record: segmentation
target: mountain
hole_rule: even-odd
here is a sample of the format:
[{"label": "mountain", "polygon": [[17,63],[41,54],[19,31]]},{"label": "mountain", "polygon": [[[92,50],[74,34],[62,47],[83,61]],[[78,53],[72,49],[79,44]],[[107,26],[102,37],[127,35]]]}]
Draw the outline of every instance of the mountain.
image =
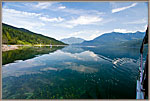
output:
[{"label": "mountain", "polygon": [[53,45],[64,45],[66,44],[62,42],[50,37],[35,33],[23,28],[19,28],[9,25],[3,23],[2,26],[2,43],[5,44],[21,44],[26,45],[26,44],[30,45],[37,44],[49,44],[51,43]]},{"label": "mountain", "polygon": [[[135,39],[133,40],[132,40],[120,43],[119,45],[121,46],[128,47],[140,47],[142,44],[143,39]],[[146,45],[145,44],[145,46],[146,46]]]},{"label": "mountain", "polygon": [[67,38],[61,39],[61,41],[67,44],[78,44],[83,42],[85,40],[81,38],[69,37],[71,38]]},{"label": "mountain", "polygon": [[94,46],[101,45],[115,45],[129,41],[134,40],[143,39],[143,38],[145,34],[145,32],[140,32],[138,31],[134,33],[122,33],[116,32],[106,33],[100,36],[95,38],[95,39],[89,41],[85,41],[82,43],[80,44],[83,45],[90,45]]}]

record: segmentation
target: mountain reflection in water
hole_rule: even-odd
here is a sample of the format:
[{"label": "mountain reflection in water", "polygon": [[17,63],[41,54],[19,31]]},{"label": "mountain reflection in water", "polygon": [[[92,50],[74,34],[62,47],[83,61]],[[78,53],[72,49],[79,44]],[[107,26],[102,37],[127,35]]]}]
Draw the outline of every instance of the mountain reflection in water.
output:
[{"label": "mountain reflection in water", "polygon": [[[53,99],[86,99],[101,98],[99,99],[116,98],[122,98],[135,99],[136,80],[138,73],[139,59],[139,55],[138,51],[132,51],[129,53],[128,49],[114,48],[110,49],[99,47],[86,47],[71,46],[63,47],[60,48],[56,47],[51,49],[49,48],[40,48],[36,50],[35,48],[28,48],[24,50],[11,51],[3,54],[4,63],[2,69],[3,87],[2,85],[3,90],[2,94],[4,99]],[[26,53],[30,51],[30,53],[26,54],[21,53],[22,57],[17,57],[17,55],[12,55],[18,53],[20,51]],[[12,57],[11,61],[8,64],[6,57],[8,54],[10,59]],[[22,58],[24,54],[26,58]],[[29,56],[31,53],[32,57]]]}]

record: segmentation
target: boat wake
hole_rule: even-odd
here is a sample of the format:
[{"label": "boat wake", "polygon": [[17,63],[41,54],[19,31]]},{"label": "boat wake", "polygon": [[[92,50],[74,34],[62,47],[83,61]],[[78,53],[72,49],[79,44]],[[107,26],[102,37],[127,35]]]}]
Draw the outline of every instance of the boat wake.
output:
[{"label": "boat wake", "polygon": [[122,66],[123,64],[130,63],[136,63],[136,60],[135,59],[127,58],[117,58],[113,60],[112,63],[117,66],[119,65]]},{"label": "boat wake", "polygon": [[111,59],[107,57],[100,55],[98,55],[99,57],[107,61],[112,63],[114,68],[116,68],[125,64],[139,64],[139,62],[134,59],[128,58],[119,58]]}]

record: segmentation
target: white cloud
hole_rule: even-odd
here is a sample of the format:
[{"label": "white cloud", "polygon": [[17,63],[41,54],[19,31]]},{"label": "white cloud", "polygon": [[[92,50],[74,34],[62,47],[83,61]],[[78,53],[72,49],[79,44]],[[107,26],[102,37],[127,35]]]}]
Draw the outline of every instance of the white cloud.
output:
[{"label": "white cloud", "polygon": [[79,16],[78,18],[74,19],[72,19],[63,23],[57,24],[52,25],[54,26],[68,28],[74,28],[75,26],[82,25],[87,25],[96,24],[94,25],[99,24],[97,23],[101,21],[104,19],[97,16]]},{"label": "white cloud", "polygon": [[71,24],[72,24],[76,26],[77,25],[81,25],[94,24],[100,21],[102,21],[102,18],[95,16],[81,16],[76,19],[74,19],[70,21],[67,22]]},{"label": "white cloud", "polygon": [[140,27],[143,29],[139,30],[139,28],[134,28],[133,30],[121,29],[116,29],[112,30],[115,32],[126,33],[134,33],[138,31],[143,32],[145,32],[147,28],[147,25],[142,26],[144,27]]},{"label": "white cloud", "polygon": [[75,25],[71,25],[64,23],[66,24],[56,24],[53,26],[58,26],[68,28],[73,28],[74,26]]},{"label": "white cloud", "polygon": [[104,12],[100,12],[96,10],[90,10],[76,9],[72,9],[68,8],[70,9],[64,9],[63,12],[70,13],[70,14],[83,15],[94,15],[92,16],[99,15],[104,15],[105,13]]},{"label": "white cloud", "polygon": [[61,7],[58,7],[58,9],[65,9],[67,7],[63,6],[59,6]]},{"label": "white cloud", "polygon": [[114,29],[114,32],[127,33],[133,33],[137,31],[138,30],[135,31],[134,29],[133,31],[124,29]]},{"label": "white cloud", "polygon": [[128,9],[137,5],[137,3],[133,3],[132,5],[120,8],[118,8],[112,9],[112,13],[114,13],[122,11]]},{"label": "white cloud", "polygon": [[28,12],[19,11],[12,9],[4,9],[3,7],[2,11],[3,9],[2,15],[3,13],[2,18],[2,22],[8,24],[12,25],[13,26],[21,28],[25,28],[29,30],[37,32],[36,29],[36,28],[38,29],[45,25],[45,24],[36,19],[41,16],[41,14]]},{"label": "white cloud", "polygon": [[114,32],[122,32],[122,33],[126,32],[126,29],[114,29]]},{"label": "white cloud", "polygon": [[145,32],[146,30],[148,25],[147,24],[141,28],[144,28],[140,30],[138,31]]},{"label": "white cloud", "polygon": [[42,14],[34,13],[26,12],[22,11],[18,11],[13,9],[7,9],[3,8],[2,11],[3,11],[3,15],[7,13],[9,17],[9,14],[14,14],[14,16],[18,16],[16,15],[20,16],[24,16],[25,17],[26,16],[27,17],[40,16]]},{"label": "white cloud", "polygon": [[55,22],[62,22],[64,19],[60,17],[56,18],[51,18],[43,17],[39,17],[39,19],[43,21],[53,22],[57,21]]},{"label": "white cloud", "polygon": [[72,14],[79,15],[90,15],[97,16],[101,16],[105,14],[104,12],[101,12],[97,10],[87,10],[81,9],[67,8],[66,6],[60,5],[62,6],[58,5],[56,5],[50,8],[52,9],[49,10],[56,11],[63,12],[67,14],[68,15]]},{"label": "white cloud", "polygon": [[124,23],[127,24],[144,24],[148,22],[145,18],[143,19],[142,19],[130,22]]},{"label": "white cloud", "polygon": [[75,36],[86,33],[86,31],[76,31],[78,32],[74,32],[69,35],[71,36]]},{"label": "white cloud", "polygon": [[33,4],[27,3],[26,5],[27,7],[31,7],[32,5],[32,8],[35,8],[39,10],[40,9],[51,10],[49,11],[63,12],[69,15],[71,14],[82,15],[90,15],[88,14],[93,15],[103,15],[106,13],[102,12],[101,12],[97,10],[90,10],[80,9],[76,9],[69,7],[71,8],[68,8],[60,3],[61,2],[40,2],[35,4],[34,2]]},{"label": "white cloud", "polygon": [[[20,21],[18,22],[14,22],[17,20],[19,19],[17,19],[10,19],[7,21],[2,22],[8,24],[9,24],[16,27],[21,28],[25,28],[31,31],[39,33],[40,32],[35,29],[39,29],[46,24],[39,22],[32,22],[25,20],[27,21],[23,20],[21,22],[21,18],[20,20],[19,18]],[[15,20],[13,21],[9,22],[11,21],[10,20]]]},{"label": "white cloud", "polygon": [[40,9],[46,9],[52,5],[53,3],[48,2],[50,3],[46,2],[40,2],[36,5],[33,5],[33,7]]},{"label": "white cloud", "polygon": [[62,22],[64,23],[56,23],[51,26],[59,27],[72,29],[72,28],[76,26],[72,24],[68,24],[67,22]]}]

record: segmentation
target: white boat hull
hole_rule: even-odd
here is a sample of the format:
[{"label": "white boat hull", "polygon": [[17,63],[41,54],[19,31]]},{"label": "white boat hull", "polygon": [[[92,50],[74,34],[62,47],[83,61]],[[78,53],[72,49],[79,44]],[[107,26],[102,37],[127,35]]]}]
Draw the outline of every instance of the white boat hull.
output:
[{"label": "white boat hull", "polygon": [[136,99],[144,99],[144,94],[141,90],[141,86],[142,86],[139,80],[137,80],[136,95]]}]

